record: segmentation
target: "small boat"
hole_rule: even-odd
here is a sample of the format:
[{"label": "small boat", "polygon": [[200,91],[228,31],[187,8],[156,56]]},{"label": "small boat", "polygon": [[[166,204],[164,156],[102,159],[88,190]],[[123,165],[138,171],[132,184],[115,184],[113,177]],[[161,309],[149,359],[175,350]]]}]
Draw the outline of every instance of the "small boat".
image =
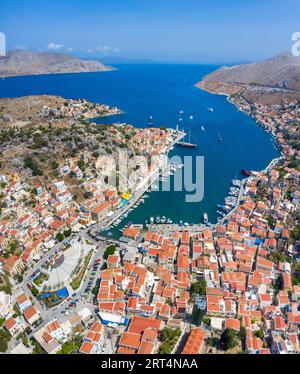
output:
[{"label": "small boat", "polygon": [[159,215],[158,214],[155,218],[155,223],[160,224],[161,223],[161,219]]},{"label": "small boat", "polygon": [[189,140],[188,142],[182,141],[178,142],[177,145],[180,146],[185,147],[196,148],[197,146],[197,144],[193,143],[191,143],[190,138],[190,130],[189,133]]},{"label": "small boat", "polygon": [[161,221],[161,222],[163,225],[166,221],[167,220],[165,216],[162,216]]},{"label": "small boat", "polygon": [[149,118],[148,125],[148,127],[153,127],[153,119],[152,114]]},{"label": "small boat", "polygon": [[246,176],[250,176],[251,174],[251,172],[250,171],[246,169],[242,169],[241,171],[241,175],[242,174]]},{"label": "small boat", "polygon": [[219,141],[217,142],[222,142],[222,140],[223,140],[221,136],[218,136],[217,140]]},{"label": "small boat", "polygon": [[208,108],[209,113],[210,112],[214,112],[214,109],[210,107],[211,108]]},{"label": "small boat", "polygon": [[232,185],[236,187],[241,187],[241,181],[236,179],[233,179],[232,181]]},{"label": "small boat", "polygon": [[195,119],[194,118],[192,114],[189,118],[191,120]]},{"label": "small boat", "polygon": [[154,222],[154,217],[150,217],[150,224],[153,224]]},{"label": "small boat", "polygon": [[201,129],[204,133],[205,131],[205,130],[204,126],[201,126]]},{"label": "small boat", "polygon": [[204,213],[203,216],[204,223],[207,224],[208,222],[208,214],[206,213]]}]

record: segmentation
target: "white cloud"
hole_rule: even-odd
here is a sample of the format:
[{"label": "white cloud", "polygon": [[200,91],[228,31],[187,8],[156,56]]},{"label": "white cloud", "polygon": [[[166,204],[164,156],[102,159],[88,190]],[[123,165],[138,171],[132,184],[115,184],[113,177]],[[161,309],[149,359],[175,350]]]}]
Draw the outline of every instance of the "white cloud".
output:
[{"label": "white cloud", "polygon": [[99,46],[95,48],[94,47],[93,51],[98,52],[100,52],[106,55],[107,54],[110,52],[116,53],[120,53],[123,51],[120,48],[116,47],[103,46]]},{"label": "white cloud", "polygon": [[65,46],[61,44],[57,44],[52,42],[53,43],[50,43],[48,44],[47,49],[54,50],[58,50],[64,47]]},{"label": "white cloud", "polygon": [[21,45],[16,45],[15,44],[14,49],[21,50],[26,50],[29,48],[27,46]]}]

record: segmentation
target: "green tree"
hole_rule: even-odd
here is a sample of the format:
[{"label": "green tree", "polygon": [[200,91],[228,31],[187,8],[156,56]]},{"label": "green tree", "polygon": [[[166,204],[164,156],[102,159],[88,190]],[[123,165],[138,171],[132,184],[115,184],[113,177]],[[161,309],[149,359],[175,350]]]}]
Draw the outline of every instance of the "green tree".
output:
[{"label": "green tree", "polygon": [[230,328],[226,328],[222,334],[220,340],[220,344],[223,349],[226,350],[234,348],[238,343],[236,338],[236,334],[234,330]]},{"label": "green tree", "polygon": [[56,239],[60,242],[62,242],[64,239],[64,235],[60,233],[59,232],[56,236]]},{"label": "green tree", "polygon": [[204,280],[200,280],[202,281],[198,281],[192,284],[190,290],[193,294],[206,295],[206,281]]},{"label": "green tree", "polygon": [[106,259],[111,255],[115,255],[114,254],[116,250],[116,246],[115,245],[111,245],[107,247],[105,251],[103,256],[105,260]]},{"label": "green tree", "polygon": [[256,331],[255,331],[254,335],[258,338],[260,338],[262,340],[264,339],[264,335],[265,335],[263,330],[261,329]]}]

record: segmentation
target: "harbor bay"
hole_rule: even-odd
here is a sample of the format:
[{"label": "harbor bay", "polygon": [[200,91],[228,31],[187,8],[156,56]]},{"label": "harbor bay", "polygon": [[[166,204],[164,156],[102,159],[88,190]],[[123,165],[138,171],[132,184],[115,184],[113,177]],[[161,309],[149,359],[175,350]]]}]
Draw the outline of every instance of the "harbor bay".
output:
[{"label": "harbor bay", "polygon": [[[0,81],[0,97],[14,97],[38,94],[58,95],[69,98],[83,98],[96,103],[104,102],[121,109],[123,114],[96,119],[99,124],[116,122],[129,123],[137,127],[148,127],[150,115],[154,127],[168,127],[175,128],[178,124],[181,129],[190,134],[191,142],[198,145],[194,148],[174,146],[173,150],[169,153],[170,157],[177,155],[184,161],[184,156],[190,156],[194,159],[198,156],[204,156],[204,199],[197,203],[186,203],[186,191],[177,192],[172,189],[168,192],[164,192],[160,189],[150,192],[148,197],[125,217],[121,223],[112,230],[115,235],[129,221],[142,224],[151,217],[164,216],[175,222],[198,223],[203,222],[203,214],[207,213],[209,222],[213,223],[217,221],[217,204],[223,204],[231,186],[232,179],[241,179],[246,177],[240,174],[241,169],[254,170],[264,169],[272,159],[278,157],[279,153],[273,144],[271,136],[258,126],[253,119],[239,111],[222,96],[209,94],[194,86],[199,79],[214,70],[217,66],[199,65],[152,65],[118,65],[118,70],[106,73],[66,74],[9,78]],[[197,172],[194,162],[193,174]]]}]

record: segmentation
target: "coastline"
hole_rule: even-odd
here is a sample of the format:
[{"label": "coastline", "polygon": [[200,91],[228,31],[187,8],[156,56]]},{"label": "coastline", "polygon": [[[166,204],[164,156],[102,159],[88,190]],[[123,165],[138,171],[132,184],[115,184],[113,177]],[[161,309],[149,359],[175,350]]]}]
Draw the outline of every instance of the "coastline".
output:
[{"label": "coastline", "polygon": [[[255,120],[256,124],[260,127],[266,132],[270,134],[272,139],[276,145],[280,153],[280,157],[272,159],[265,169],[260,170],[256,172],[268,172],[274,169],[279,162],[283,159],[284,155],[278,144],[277,139],[277,134],[266,130],[261,122],[250,112],[245,111],[239,103],[233,100],[231,95],[227,93],[214,92],[210,90],[206,89],[200,85],[201,81],[194,85],[199,89],[215,95],[225,96],[227,101],[231,104],[235,106],[238,110],[247,115]],[[240,200],[236,206],[224,217],[220,221],[210,227],[216,226],[223,223],[231,217],[231,216],[240,205]],[[242,184],[241,191],[243,191],[244,187],[248,180],[250,180],[253,176],[252,174],[248,177],[243,179]]]},{"label": "coastline", "polygon": [[[160,167],[158,167],[150,173],[144,181],[142,186],[139,191],[136,191],[137,194],[129,201],[129,203],[124,206],[124,208],[117,212],[118,214],[108,218],[108,219],[90,227],[93,228],[98,227],[99,230],[112,225],[116,221],[131,208],[139,201],[152,184],[156,181],[159,176]],[[170,144],[167,149],[165,154],[167,157],[169,153],[174,145],[180,141],[186,134],[182,132],[179,132],[174,140]]]}]

